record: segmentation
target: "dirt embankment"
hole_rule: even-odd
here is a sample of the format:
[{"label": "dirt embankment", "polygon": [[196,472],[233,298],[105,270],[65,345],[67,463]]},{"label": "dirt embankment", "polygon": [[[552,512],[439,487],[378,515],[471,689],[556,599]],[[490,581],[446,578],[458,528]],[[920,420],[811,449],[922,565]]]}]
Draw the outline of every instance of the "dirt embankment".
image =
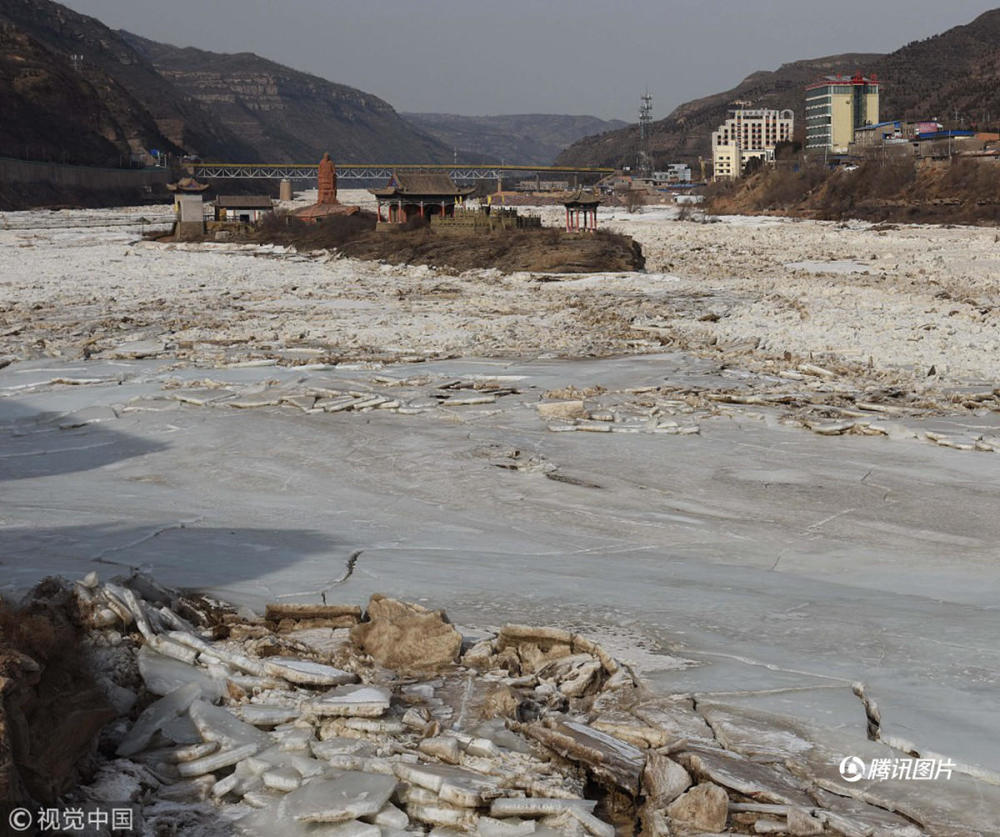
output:
[{"label": "dirt embankment", "polygon": [[640,245],[629,236],[605,231],[588,234],[573,234],[554,228],[508,230],[465,235],[439,234],[426,224],[411,224],[402,229],[375,232],[375,215],[363,212],[352,216],[334,216],[314,225],[307,225],[285,216],[278,215],[265,221],[252,236],[252,241],[294,246],[300,250],[335,249],[346,256],[395,264],[428,265],[460,271],[493,267],[507,273],[520,271],[566,273],[634,271],[644,268],[645,260]]},{"label": "dirt embankment", "polygon": [[65,586],[52,579],[42,582],[29,597],[29,603],[19,608],[0,607],[0,802],[31,800],[50,804],[80,782],[89,756],[93,756],[95,738],[102,727],[117,715],[97,686],[82,654],[83,633],[76,599]]},{"label": "dirt embankment", "polygon": [[919,162],[911,159],[866,161],[854,170],[839,169],[832,171],[820,164],[807,164],[796,169],[786,168],[770,169],[733,183],[718,183],[709,188],[706,210],[722,214],[770,214],[833,220],[852,218],[882,222],[979,224],[1000,224],[1000,163],[988,158],[955,158],[951,161]]}]

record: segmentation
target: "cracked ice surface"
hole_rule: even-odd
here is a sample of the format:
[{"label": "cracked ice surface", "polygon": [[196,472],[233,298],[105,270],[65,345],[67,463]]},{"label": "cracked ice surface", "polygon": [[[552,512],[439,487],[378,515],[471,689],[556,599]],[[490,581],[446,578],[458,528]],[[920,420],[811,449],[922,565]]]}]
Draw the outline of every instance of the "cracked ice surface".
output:
[{"label": "cracked ice surface", "polygon": [[[884,732],[971,765],[999,771],[1000,720],[990,689],[999,660],[992,639],[1000,625],[994,605],[1000,578],[993,555],[1000,522],[980,510],[998,499],[993,458],[924,445],[849,437],[832,440],[758,421],[721,418],[703,424],[700,437],[549,435],[535,415],[534,397],[555,383],[613,381],[628,385],[705,372],[676,355],[613,360],[514,364],[459,360],[439,364],[449,374],[518,373],[525,395],[500,412],[471,415],[459,426],[424,415],[310,415],[286,408],[219,411],[187,405],[167,415],[124,412],[116,422],[56,431],[34,421],[49,392],[0,400],[9,452],[76,450],[75,459],[31,453],[6,472],[3,538],[7,587],[23,588],[45,573],[81,574],[107,562],[111,570],[140,565],[168,583],[199,586],[259,608],[268,599],[329,589],[351,555],[361,549],[353,574],[336,591],[357,601],[375,591],[427,600],[467,626],[542,621],[582,628],[635,656],[652,684],[667,692],[761,701],[788,714],[856,730],[864,724],[863,708],[850,693],[850,683],[863,679],[882,707]],[[136,362],[120,367],[124,382],[51,391],[61,409],[116,402],[156,387],[154,369]],[[500,470],[474,454],[484,443],[514,444],[539,453],[598,489],[562,484],[539,473]],[[0,371],[0,385],[10,383],[16,368]]]}]

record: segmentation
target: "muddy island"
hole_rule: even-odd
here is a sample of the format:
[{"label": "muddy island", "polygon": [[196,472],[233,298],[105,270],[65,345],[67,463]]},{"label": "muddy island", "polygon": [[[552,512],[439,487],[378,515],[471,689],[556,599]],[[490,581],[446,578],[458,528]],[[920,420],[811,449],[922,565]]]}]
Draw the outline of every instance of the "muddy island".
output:
[{"label": "muddy island", "polygon": [[346,216],[331,216],[308,225],[296,217],[278,212],[265,218],[258,228],[248,233],[243,240],[256,243],[292,246],[301,251],[328,249],[349,257],[395,264],[428,265],[461,271],[480,268],[495,269],[510,273],[522,271],[560,273],[617,272],[644,269],[645,261],[641,246],[628,235],[601,230],[589,232],[568,232],[551,227],[494,224],[492,228],[463,232],[443,229],[420,218],[386,231],[376,228],[376,215],[368,211]]}]

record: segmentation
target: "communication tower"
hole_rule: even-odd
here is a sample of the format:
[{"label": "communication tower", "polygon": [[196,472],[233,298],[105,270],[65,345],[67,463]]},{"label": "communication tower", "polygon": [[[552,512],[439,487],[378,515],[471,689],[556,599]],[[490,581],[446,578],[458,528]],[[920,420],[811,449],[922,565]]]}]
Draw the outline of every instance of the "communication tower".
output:
[{"label": "communication tower", "polygon": [[649,176],[652,169],[652,163],[649,148],[649,142],[651,133],[653,101],[652,96],[647,89],[641,98],[639,113],[640,138],[636,169],[640,176]]}]

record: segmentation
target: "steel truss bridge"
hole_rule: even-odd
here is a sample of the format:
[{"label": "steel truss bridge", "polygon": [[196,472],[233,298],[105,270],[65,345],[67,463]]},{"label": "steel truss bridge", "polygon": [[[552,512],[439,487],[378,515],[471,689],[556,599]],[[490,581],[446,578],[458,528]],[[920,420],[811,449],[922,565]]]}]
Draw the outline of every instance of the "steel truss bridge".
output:
[{"label": "steel truss bridge", "polygon": [[[490,164],[486,165],[408,164],[348,164],[337,164],[336,170],[339,181],[388,181],[395,171],[418,172],[445,172],[455,181],[488,180],[497,180],[506,175],[517,174],[536,174],[540,176],[573,175],[595,175],[602,177],[614,173],[615,169],[596,167],[572,167]],[[235,163],[194,163],[186,165],[196,179],[267,179],[314,180],[318,177],[318,164],[257,164]]]}]

